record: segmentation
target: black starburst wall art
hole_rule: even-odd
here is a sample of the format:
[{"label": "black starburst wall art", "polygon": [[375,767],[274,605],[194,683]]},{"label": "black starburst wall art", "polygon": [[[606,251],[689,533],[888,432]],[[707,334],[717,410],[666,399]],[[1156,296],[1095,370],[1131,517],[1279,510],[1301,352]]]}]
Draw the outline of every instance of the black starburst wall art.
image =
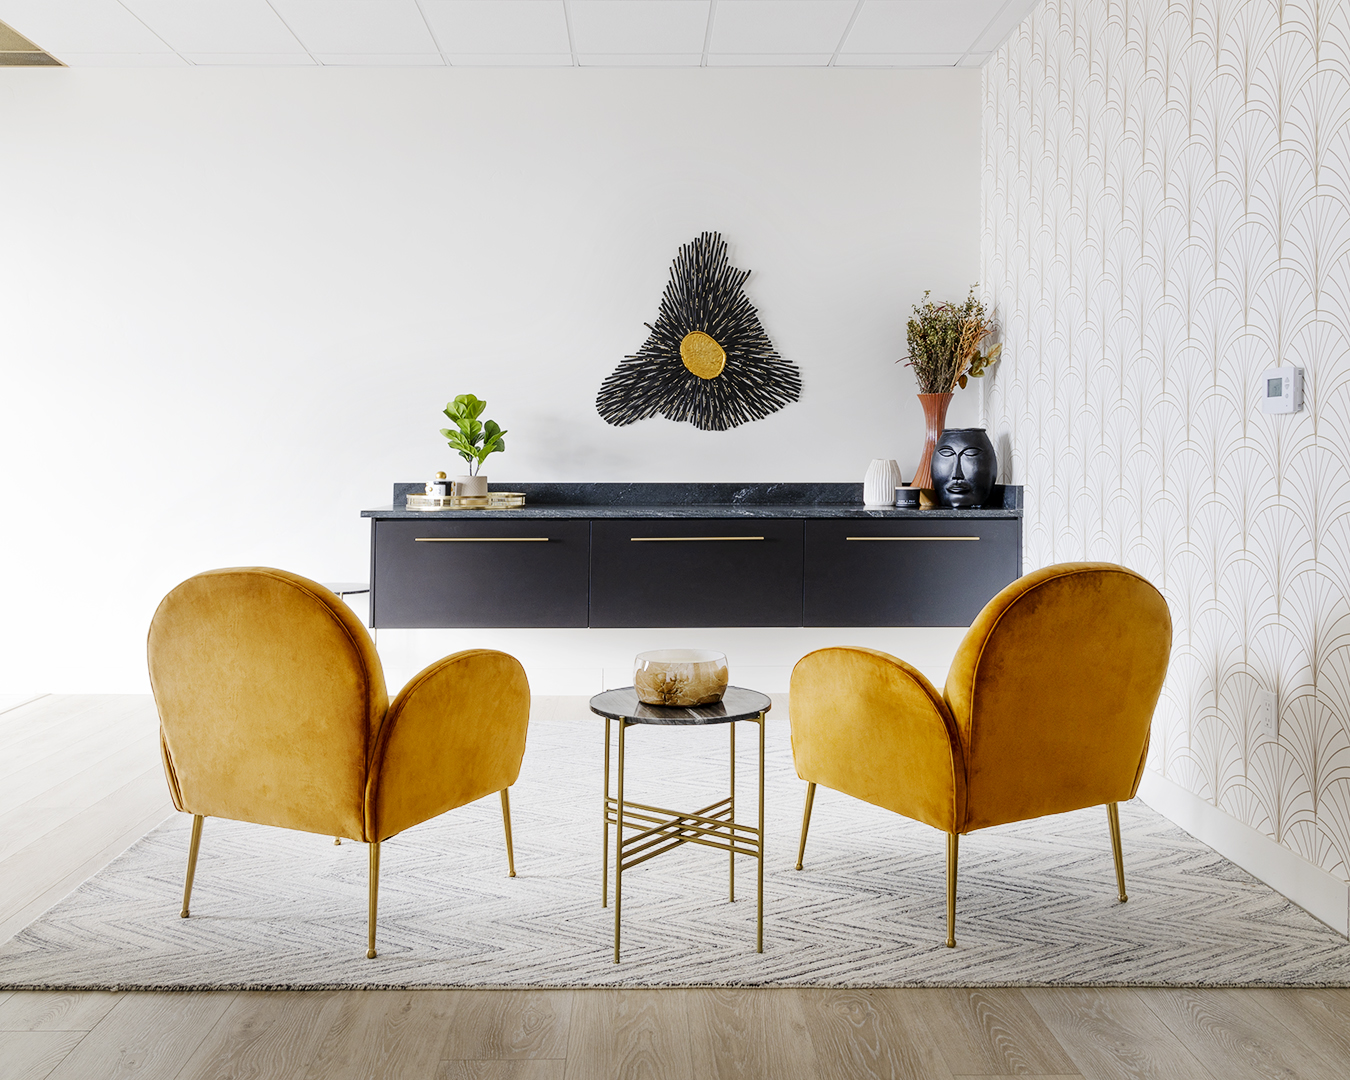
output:
[{"label": "black starburst wall art", "polygon": [[675,421],[686,421],[703,430],[724,430],[765,417],[800,398],[801,380],[796,365],[778,356],[742,286],[751,273],[728,265],[727,244],[717,232],[705,232],[681,248],[673,264],[655,324],[646,324],[651,333],[638,353],[627,357],[604,381],[597,396],[597,410],[608,423],[619,426],[659,415]]}]

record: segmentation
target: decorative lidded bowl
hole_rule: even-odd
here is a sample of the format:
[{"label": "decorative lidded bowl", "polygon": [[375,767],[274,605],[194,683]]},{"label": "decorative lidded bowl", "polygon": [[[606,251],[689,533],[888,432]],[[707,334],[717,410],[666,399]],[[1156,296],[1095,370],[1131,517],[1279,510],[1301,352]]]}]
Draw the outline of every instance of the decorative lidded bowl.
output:
[{"label": "decorative lidded bowl", "polygon": [[729,676],[725,654],[717,651],[689,649],[672,649],[644,652],[637,655],[634,668],[634,685],[639,700],[646,704],[684,707],[713,704],[721,701],[728,684]]}]

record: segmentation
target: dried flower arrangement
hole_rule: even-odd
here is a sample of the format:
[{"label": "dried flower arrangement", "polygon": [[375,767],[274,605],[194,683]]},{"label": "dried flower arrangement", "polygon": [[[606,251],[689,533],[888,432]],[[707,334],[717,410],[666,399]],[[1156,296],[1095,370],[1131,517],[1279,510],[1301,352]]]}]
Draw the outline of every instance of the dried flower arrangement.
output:
[{"label": "dried flower arrangement", "polygon": [[914,306],[914,316],[906,323],[909,354],[901,359],[914,370],[921,394],[946,394],[965,387],[970,377],[980,377],[1001,353],[1002,344],[995,345],[985,354],[979,353],[979,344],[989,335],[997,332],[998,325],[989,314],[983,301],[976,299],[973,285],[967,298],[962,304],[929,301],[930,291],[924,291],[922,303]]}]

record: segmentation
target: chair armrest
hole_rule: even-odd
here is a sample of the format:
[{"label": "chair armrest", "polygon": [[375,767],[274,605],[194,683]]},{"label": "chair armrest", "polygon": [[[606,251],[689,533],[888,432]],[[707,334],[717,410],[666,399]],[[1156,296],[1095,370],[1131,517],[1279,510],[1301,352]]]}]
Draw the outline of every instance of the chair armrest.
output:
[{"label": "chair armrest", "polygon": [[525,746],[531,696],[524,670],[514,656],[491,650],[468,650],[445,657],[424,669],[396,696],[372,743],[365,802],[366,840],[382,840],[444,812],[510,786],[518,776]]},{"label": "chair armrest", "polygon": [[839,646],[815,651],[798,662],[792,674],[789,705],[794,761],[800,777],[926,823],[947,832],[962,830],[967,800],[964,758],[956,726],[942,697],[923,674],[902,660],[878,650]]}]

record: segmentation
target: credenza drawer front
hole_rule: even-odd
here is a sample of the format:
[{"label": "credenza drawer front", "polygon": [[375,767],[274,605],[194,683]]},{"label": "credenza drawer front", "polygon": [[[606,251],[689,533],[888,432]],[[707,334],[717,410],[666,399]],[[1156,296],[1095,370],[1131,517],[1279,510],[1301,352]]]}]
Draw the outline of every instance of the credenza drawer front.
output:
[{"label": "credenza drawer front", "polygon": [[698,520],[595,520],[592,530],[590,626],[607,627],[798,626],[802,623],[802,594],[803,522],[799,520],[732,519]]},{"label": "credenza drawer front", "polygon": [[1019,521],[1012,519],[937,519],[930,521],[808,520],[805,535],[805,625],[813,626],[968,626],[991,597],[1020,575]]},{"label": "credenza drawer front", "polygon": [[582,627],[587,626],[589,522],[542,520],[398,520],[376,520],[373,535],[372,599],[375,627]]}]

